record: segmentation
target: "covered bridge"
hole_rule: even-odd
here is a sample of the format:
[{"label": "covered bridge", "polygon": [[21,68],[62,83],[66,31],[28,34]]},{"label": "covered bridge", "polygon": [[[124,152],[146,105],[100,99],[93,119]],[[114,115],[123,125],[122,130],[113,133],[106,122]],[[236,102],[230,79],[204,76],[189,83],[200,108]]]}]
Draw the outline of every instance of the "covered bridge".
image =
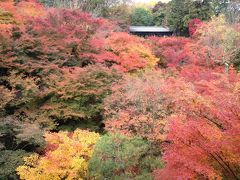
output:
[{"label": "covered bridge", "polygon": [[173,30],[172,32],[169,28],[158,26],[130,26],[129,29],[129,31],[131,34],[145,37],[146,36],[171,36],[173,34]]}]

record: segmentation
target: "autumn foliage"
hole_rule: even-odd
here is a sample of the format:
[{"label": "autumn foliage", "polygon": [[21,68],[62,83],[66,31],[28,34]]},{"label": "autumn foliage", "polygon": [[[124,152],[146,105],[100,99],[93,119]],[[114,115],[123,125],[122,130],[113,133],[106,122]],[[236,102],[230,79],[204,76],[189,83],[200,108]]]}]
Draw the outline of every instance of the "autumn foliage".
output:
[{"label": "autumn foliage", "polygon": [[[96,130],[100,130],[100,126],[102,119],[103,105],[103,100],[107,95],[111,94],[111,85],[118,82],[122,78],[122,74],[112,70],[99,66],[90,66],[83,69],[83,68],[62,69],[63,73],[63,78],[60,82],[56,82],[57,87],[52,87],[52,91],[45,103],[41,105],[36,116],[36,119],[40,124],[45,125],[54,123],[55,127],[62,124],[69,124],[73,123],[73,126],[80,126]],[[35,109],[35,113],[37,112]]]},{"label": "autumn foliage", "polygon": [[[8,36],[2,35],[8,42],[2,48],[5,53],[0,62],[4,64],[5,66],[14,64],[15,66],[25,70],[32,71],[38,69],[50,70],[65,66],[70,67],[74,66],[83,67],[95,63],[101,63],[107,66],[112,66],[117,69],[126,72],[141,69],[148,67],[151,68],[155,66],[157,61],[150,48],[147,43],[145,43],[143,39],[131,36],[126,33],[112,33],[116,28],[113,22],[111,23],[104,19],[94,19],[88,14],[76,10],[58,9],[50,9],[43,15],[39,15],[36,17],[30,13],[33,6],[20,6],[25,11],[31,14],[26,17],[26,25],[15,25],[8,29]],[[13,6],[12,9],[21,14],[23,14],[16,9],[19,7]],[[3,10],[8,10],[4,5]],[[38,58],[38,62],[34,60]],[[13,15],[10,16],[15,19]],[[9,24],[6,22],[2,24]]]},{"label": "autumn foliage", "polygon": [[106,43],[106,48],[113,52],[119,58],[116,61],[119,67],[118,69],[125,71],[125,72],[132,71],[140,69],[149,68],[153,68],[157,63],[158,59],[153,55],[152,51],[146,42],[144,42],[144,39],[138,37],[130,36],[129,34],[125,33],[112,33],[111,36],[107,38]]},{"label": "autumn foliage", "polygon": [[171,178],[175,178],[180,177],[185,179],[192,178],[200,178],[217,179],[223,177],[234,179],[239,176],[238,168],[239,168],[239,121],[239,77],[234,72],[228,78],[220,73],[211,74],[215,78],[207,78],[208,84],[205,79],[197,80],[193,83],[186,82],[184,79],[180,80],[171,79],[168,85],[167,93],[174,104],[176,113],[169,117],[169,132],[167,138],[171,143],[165,147],[164,158],[168,165],[162,171],[156,171],[156,179],[168,179],[169,173],[171,173]]},{"label": "autumn foliage", "polygon": [[[153,37],[141,38],[125,32],[118,32],[119,28],[114,22],[101,18],[95,18],[88,14],[79,10],[47,8],[32,0],[12,1],[2,0],[0,4],[0,156],[0,179],[81,179],[219,179],[239,179],[240,148],[240,78],[236,68],[240,66],[240,43],[239,25],[228,25],[222,16],[217,17],[208,22],[202,22],[198,19],[194,19],[189,22],[190,37]],[[46,145],[42,142],[44,135]]]},{"label": "autumn foliage", "polygon": [[186,64],[187,63],[191,63],[191,61],[189,59],[188,55],[185,51],[185,47],[192,41],[190,39],[186,38],[169,37],[165,38],[151,37],[149,39],[153,49],[154,53],[157,57],[161,59],[161,61],[159,63],[160,67],[174,67]]},{"label": "autumn foliage", "polygon": [[112,133],[119,133],[129,136],[139,136],[145,138],[154,143],[162,143],[165,139],[165,133],[166,117],[171,114],[171,106],[165,96],[162,92],[164,81],[164,77],[163,73],[154,71],[153,73],[148,73],[141,77],[129,77],[123,81],[121,85],[117,85],[113,87],[113,94],[107,97],[104,102],[105,106],[105,112],[106,120],[105,125],[106,125],[105,129]]},{"label": "autumn foliage", "polygon": [[[5,64],[13,64],[22,69],[28,69],[28,71],[43,68],[47,70],[50,69],[56,69],[63,66],[79,66],[81,67],[91,63],[91,59],[85,59],[82,54],[91,50],[89,46],[89,36],[94,34],[99,26],[104,23],[104,20],[96,19],[92,19],[88,14],[76,11],[64,10],[49,10],[45,17],[32,18],[27,20],[26,26],[17,26],[12,29],[12,36],[8,37],[10,42],[4,49],[7,53],[8,56],[1,60]],[[11,49],[15,49],[12,53]],[[38,58],[38,62],[34,60]]]},{"label": "autumn foliage", "polygon": [[25,164],[17,168],[17,171],[21,179],[44,179],[48,180],[65,178],[66,179],[84,179],[88,177],[88,160],[92,157],[93,149],[95,144],[99,138],[99,134],[82,130],[76,130],[72,133],[65,132],[53,133],[49,133],[45,135],[45,139],[47,143],[47,145],[44,156],[40,156],[36,154],[30,156],[25,158]]},{"label": "autumn foliage", "polygon": [[0,9],[1,14],[0,19],[1,24],[21,24],[25,22],[29,18],[35,17],[42,16],[45,14],[44,7],[40,4],[38,3],[34,0],[21,1],[17,3],[12,0],[1,0]]},{"label": "autumn foliage", "polygon": [[190,36],[193,37],[197,30],[201,27],[203,23],[200,19],[196,18],[194,20],[193,18],[190,22],[189,20],[188,27]]}]

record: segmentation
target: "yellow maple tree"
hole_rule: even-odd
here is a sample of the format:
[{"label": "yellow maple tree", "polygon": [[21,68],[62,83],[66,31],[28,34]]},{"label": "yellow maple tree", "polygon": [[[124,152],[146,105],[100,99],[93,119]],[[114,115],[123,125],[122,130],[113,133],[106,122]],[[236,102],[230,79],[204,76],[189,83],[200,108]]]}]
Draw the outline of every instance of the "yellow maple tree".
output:
[{"label": "yellow maple tree", "polygon": [[51,133],[46,133],[45,138],[47,143],[46,152],[44,156],[39,156],[38,154],[34,154],[28,157],[25,157],[24,160],[25,161],[24,165],[17,168],[17,172],[20,176],[20,179],[30,180],[34,179],[43,180],[53,180],[68,179],[66,180],[75,179],[86,179],[88,176],[88,161],[91,157],[93,152],[94,144],[99,140],[100,135],[96,133],[83,130],[76,130],[72,133],[67,132]]}]

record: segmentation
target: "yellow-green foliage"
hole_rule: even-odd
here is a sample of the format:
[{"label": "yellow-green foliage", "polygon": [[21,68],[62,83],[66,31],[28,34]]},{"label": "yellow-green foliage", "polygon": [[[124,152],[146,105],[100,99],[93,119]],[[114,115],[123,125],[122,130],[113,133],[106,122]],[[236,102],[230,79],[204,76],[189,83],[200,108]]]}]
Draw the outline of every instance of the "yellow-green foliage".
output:
[{"label": "yellow-green foliage", "polygon": [[0,86],[0,93],[1,91],[0,98],[0,111],[4,108],[6,104],[10,102],[14,97],[14,96],[13,92],[12,92],[6,88],[2,86]]},{"label": "yellow-green foliage", "polygon": [[1,8],[0,10],[0,24],[12,24],[16,23],[13,16],[10,12],[2,10]]},{"label": "yellow-green foliage", "polygon": [[72,133],[66,132],[53,133],[49,133],[44,136],[47,142],[46,152],[44,156],[39,156],[38,154],[34,154],[28,157],[24,158],[25,164],[17,168],[17,172],[20,176],[21,179],[30,180],[36,179],[41,180],[55,180],[66,179],[70,180],[75,179],[86,179],[88,176],[88,161],[91,157],[93,152],[94,145],[98,140],[100,136],[99,134],[83,130],[76,130]]},{"label": "yellow-green foliage", "polygon": [[220,16],[216,18],[204,25],[198,30],[199,37],[199,42],[204,45],[211,49],[215,52],[217,52],[217,55],[220,56],[220,59],[216,59],[219,61],[223,63],[231,63],[234,59],[240,48],[240,32],[239,32],[232,26],[226,23],[224,16]]}]

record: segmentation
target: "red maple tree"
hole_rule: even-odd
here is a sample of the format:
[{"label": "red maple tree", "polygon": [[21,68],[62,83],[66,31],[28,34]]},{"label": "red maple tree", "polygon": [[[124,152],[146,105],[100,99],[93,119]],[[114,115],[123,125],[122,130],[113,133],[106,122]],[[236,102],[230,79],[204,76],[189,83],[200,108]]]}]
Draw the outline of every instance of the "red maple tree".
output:
[{"label": "red maple tree", "polygon": [[[191,83],[184,78],[176,79],[170,78],[166,83],[165,92],[172,101],[175,107],[174,114],[169,119],[169,130],[167,138],[171,144],[165,145],[164,159],[166,162],[166,167],[162,170],[155,170],[155,179],[191,179],[197,178],[220,179],[223,177],[233,179],[238,179],[239,175],[240,149],[240,122],[240,118],[239,114],[240,110],[239,102],[240,98],[239,83],[239,76],[232,70],[228,77],[222,73],[203,71],[209,75],[199,76]],[[198,71],[195,75],[199,75]]]}]

